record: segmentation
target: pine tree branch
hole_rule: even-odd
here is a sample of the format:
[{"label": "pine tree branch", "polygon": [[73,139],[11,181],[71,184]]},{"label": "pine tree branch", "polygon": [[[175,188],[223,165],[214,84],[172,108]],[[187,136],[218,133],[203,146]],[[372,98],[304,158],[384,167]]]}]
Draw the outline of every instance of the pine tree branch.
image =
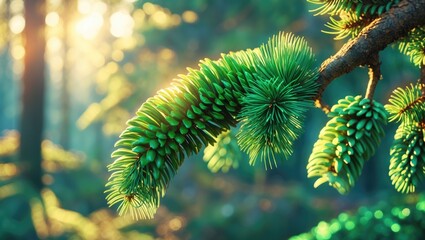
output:
[{"label": "pine tree branch", "polygon": [[315,105],[315,107],[319,108],[326,114],[328,114],[329,113],[331,108],[330,107],[330,106],[324,103],[321,98],[317,98],[314,103]]},{"label": "pine tree branch", "polygon": [[381,78],[381,73],[379,57],[379,53],[375,53],[370,60],[370,63],[368,64],[369,72],[368,71],[369,76],[369,80],[368,85],[366,91],[365,97],[371,100],[373,99],[373,97],[377,83]]},{"label": "pine tree branch", "polygon": [[425,25],[425,0],[406,0],[402,1],[380,17],[371,22],[368,26],[364,28],[358,36],[344,45],[337,53],[323,62],[319,70],[318,82],[322,85],[316,97],[316,106],[320,105],[324,105],[321,101],[321,96],[326,88],[333,80],[342,75],[350,72],[358,66],[367,64],[369,59],[375,54],[382,50],[390,44],[407,35],[410,30],[418,26]]}]

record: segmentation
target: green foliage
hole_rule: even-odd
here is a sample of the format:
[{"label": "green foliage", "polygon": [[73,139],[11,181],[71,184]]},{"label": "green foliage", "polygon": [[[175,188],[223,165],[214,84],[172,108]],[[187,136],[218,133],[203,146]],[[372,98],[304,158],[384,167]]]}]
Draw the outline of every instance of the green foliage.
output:
[{"label": "green foliage", "polygon": [[404,193],[409,193],[414,192],[417,185],[423,179],[425,171],[425,161],[424,126],[417,124],[413,124],[409,125],[400,125],[395,135],[395,139],[391,148],[391,152],[390,153],[391,157],[389,169],[390,169],[389,174],[391,180],[397,191]]},{"label": "green foliage", "polygon": [[260,48],[260,52],[256,64],[264,75],[248,89],[247,93],[241,100],[243,106],[238,118],[242,123],[239,133],[237,134],[238,142],[242,150],[248,152],[250,159],[250,164],[254,164],[259,159],[267,167],[272,168],[277,165],[276,154],[288,158],[292,153],[292,142],[302,133],[302,123],[304,119],[304,114],[313,104],[313,98],[316,93],[318,85],[315,81],[315,76],[313,70],[314,57],[306,42],[291,35],[285,40],[278,36],[271,38],[268,44]]},{"label": "green foliage", "polygon": [[394,204],[390,204],[387,202],[383,202],[371,207],[361,207],[354,215],[348,212],[342,213],[336,218],[328,222],[322,221],[308,232],[290,238],[290,240],[306,240],[315,239],[319,240],[334,239],[393,239],[398,240],[417,239],[421,239],[425,238],[423,227],[425,224],[425,199],[423,195],[419,199],[413,198],[407,199],[400,203]]},{"label": "green foliage", "polygon": [[322,31],[325,33],[332,34],[336,35],[335,40],[340,40],[349,37],[353,38],[359,34],[362,29],[368,25],[371,21],[371,19],[366,17],[360,16],[350,12],[344,12],[339,15],[339,18],[330,17],[330,22],[324,25],[331,30],[326,31]]},{"label": "green foliage", "polygon": [[410,61],[415,65],[419,67],[423,65],[425,65],[425,40],[424,42],[425,34],[425,27],[421,26],[423,27],[418,27],[409,32],[408,36],[404,39],[401,42],[399,46],[400,51],[410,57]]},{"label": "green foliage", "polygon": [[204,161],[208,163],[208,168],[215,173],[219,171],[226,172],[231,168],[238,168],[239,164],[239,160],[242,158],[239,146],[237,143],[235,134],[230,130],[221,133],[215,140],[216,141],[213,145],[209,145],[204,149],[204,153],[203,157]]},{"label": "green foliage", "polygon": [[414,192],[416,187],[424,176],[425,168],[425,159],[424,128],[425,116],[424,101],[425,99],[422,93],[423,84],[417,83],[418,84],[408,86],[404,89],[400,88],[395,89],[389,100],[389,104],[384,106],[390,114],[389,120],[400,123],[394,138],[390,153],[391,157],[389,169],[389,175],[393,184],[397,191],[404,193]]},{"label": "green foliage", "polygon": [[[330,29],[322,32],[335,35],[335,40],[339,40],[347,38],[347,37],[354,38],[360,33],[362,29],[368,26],[371,22],[382,14],[388,11],[392,7],[400,2],[400,0],[360,0],[356,1],[344,0],[307,0],[307,1],[319,6],[316,9],[312,10],[317,15],[329,15],[330,21],[324,25]],[[425,43],[423,40],[425,37],[425,27],[417,27],[410,31],[407,37],[400,39],[399,50],[410,57],[410,61],[415,65],[420,67],[420,66],[425,64]]]},{"label": "green foliage", "polygon": [[363,28],[370,24],[377,17],[390,9],[395,4],[399,3],[399,0],[360,0],[356,1],[344,0],[307,0],[307,1],[320,6],[313,10],[317,15],[330,15],[330,22],[324,25],[331,30],[323,32],[336,35],[335,39],[338,40],[349,37],[353,38],[357,36]]},{"label": "green foliage", "polygon": [[319,177],[313,185],[317,187],[326,182],[331,186],[337,189],[339,193],[345,194],[354,186],[357,179],[360,175],[364,164],[374,153],[384,135],[383,127],[387,121],[387,113],[382,105],[379,103],[360,96],[347,96],[346,98],[339,100],[337,104],[332,107],[331,112],[327,115],[332,118],[321,131],[318,140],[314,145],[312,154],[310,156],[307,167],[308,177]]},{"label": "green foliage", "polygon": [[401,122],[403,124],[409,125],[409,124],[421,122],[425,120],[425,98],[422,94],[422,90],[423,86],[419,83],[415,84],[416,85],[411,84],[403,89],[404,88],[399,87],[394,90],[389,100],[389,104],[385,105],[386,110],[390,113],[389,121]]},{"label": "green foliage", "polygon": [[307,1],[320,6],[312,11],[319,15],[323,15],[327,14],[332,15],[337,15],[343,12],[354,12],[357,16],[364,15],[380,15],[385,12],[389,10],[393,5],[399,3],[401,0],[359,0],[355,1],[347,0],[307,0]]},{"label": "green foliage", "polygon": [[[317,74],[313,67],[314,58],[312,51],[304,40],[289,34],[282,33],[271,38],[268,43],[256,49],[224,54],[220,60],[214,61],[207,59],[200,61],[200,70],[188,69],[189,73],[174,81],[171,88],[160,90],[155,96],[148,99],[137,111],[137,116],[128,121],[128,127],[123,132],[115,145],[117,149],[111,154],[115,161],[107,167],[112,173],[107,186],[109,186],[107,200],[110,205],[119,204],[118,210],[121,214],[129,211],[136,218],[152,218],[171,179],[187,156],[200,151],[202,147],[212,144],[220,133],[228,130],[240,120],[243,124],[242,128],[247,128],[251,131],[265,136],[268,141],[259,143],[258,136],[239,135],[240,146],[251,156],[250,162],[254,163],[258,155],[265,162],[265,156],[274,156],[275,151],[289,152],[292,146],[290,140],[295,140],[302,127],[300,120],[293,119],[290,115],[300,119],[308,106],[313,106],[312,101],[318,87],[315,81]],[[243,105],[254,102],[259,93],[253,93],[254,86],[263,86],[262,92],[266,95],[250,108]],[[265,107],[268,112],[266,122],[259,122],[257,116]],[[286,144],[278,148],[269,141],[273,140]],[[269,86],[278,83],[276,91]],[[257,143],[261,146],[252,145],[248,146],[248,143]],[[264,97],[273,97],[265,102]],[[289,84],[290,89],[284,87]],[[282,110],[283,114],[277,112]]]}]

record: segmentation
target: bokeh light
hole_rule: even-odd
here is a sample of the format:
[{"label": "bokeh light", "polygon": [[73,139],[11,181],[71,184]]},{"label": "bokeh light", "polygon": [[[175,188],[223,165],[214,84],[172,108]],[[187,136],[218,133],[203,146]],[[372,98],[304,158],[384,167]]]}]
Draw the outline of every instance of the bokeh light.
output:
[{"label": "bokeh light", "polygon": [[25,50],[23,46],[21,45],[13,45],[11,49],[11,53],[12,57],[16,60],[22,60],[24,58],[25,54]]},{"label": "bokeh light", "polygon": [[188,10],[184,12],[183,11],[182,17],[183,21],[184,21],[188,23],[193,23],[197,21],[198,19],[198,15],[193,11]]},{"label": "bokeh light", "polygon": [[9,21],[9,27],[12,33],[17,34],[21,33],[24,30],[25,26],[25,20],[22,14],[20,14],[13,16]]},{"label": "bokeh light", "polygon": [[46,16],[45,21],[46,25],[50,27],[54,27],[58,26],[58,25],[60,22],[60,17],[58,13],[56,12],[49,12]]},{"label": "bokeh light", "polygon": [[110,18],[110,32],[113,36],[118,38],[123,37],[128,37],[132,35],[133,34],[134,22],[133,18],[131,16],[128,11],[120,11],[113,13]]},{"label": "bokeh light", "polygon": [[93,39],[95,38],[103,25],[104,20],[102,15],[98,12],[94,12],[88,15],[87,15],[79,21],[78,22],[75,27],[76,31],[83,37],[88,40]]}]

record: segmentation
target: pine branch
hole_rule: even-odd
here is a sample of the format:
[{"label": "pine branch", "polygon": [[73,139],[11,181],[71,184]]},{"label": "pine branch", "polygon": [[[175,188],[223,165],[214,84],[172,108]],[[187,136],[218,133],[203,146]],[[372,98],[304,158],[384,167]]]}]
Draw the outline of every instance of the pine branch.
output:
[{"label": "pine branch", "polygon": [[306,110],[312,105],[312,101],[317,92],[317,70],[313,68],[314,56],[306,41],[291,34],[282,33],[271,38],[268,43],[256,49],[223,54],[221,59],[214,61],[207,59],[200,62],[199,69],[189,69],[188,75],[181,75],[172,83],[172,87],[161,90],[141,105],[136,116],[127,122],[128,126],[122,133],[115,145],[117,149],[111,154],[115,161],[108,166],[111,176],[107,184],[107,200],[110,205],[118,205],[119,214],[130,212],[134,218],[152,218],[169,184],[186,157],[199,152],[202,148],[215,143],[215,137],[234,126],[238,122],[242,122],[240,133],[237,137],[242,150],[249,154],[251,164],[258,159],[267,166],[274,167],[277,156],[282,154],[287,158],[292,151],[292,144],[303,130],[302,126]]},{"label": "pine branch", "polygon": [[381,71],[380,67],[379,54],[377,53],[371,59],[369,65],[368,64],[369,70],[369,80],[367,88],[365,97],[371,100],[373,99],[374,92],[377,84],[378,82],[381,78]]},{"label": "pine branch", "polygon": [[389,104],[385,105],[386,110],[390,113],[389,119],[390,123],[391,121],[400,122],[406,125],[410,125],[415,123],[424,122],[425,118],[425,97],[422,92],[423,86],[419,81],[416,85],[411,84],[405,88],[399,88],[395,89],[389,100]]},{"label": "pine branch", "polygon": [[316,108],[320,108],[325,114],[328,114],[330,112],[330,108],[329,105],[325,104],[321,98],[319,98],[315,100],[315,106]]},{"label": "pine branch", "polygon": [[414,28],[418,26],[425,25],[425,0],[404,0],[376,19],[363,29],[357,37],[347,43],[334,55],[325,60],[320,67],[318,81],[321,86],[316,99],[320,99],[324,91],[331,82],[338,77],[351,71],[358,66],[367,64],[368,59],[375,54],[383,49],[390,44],[405,36]]}]

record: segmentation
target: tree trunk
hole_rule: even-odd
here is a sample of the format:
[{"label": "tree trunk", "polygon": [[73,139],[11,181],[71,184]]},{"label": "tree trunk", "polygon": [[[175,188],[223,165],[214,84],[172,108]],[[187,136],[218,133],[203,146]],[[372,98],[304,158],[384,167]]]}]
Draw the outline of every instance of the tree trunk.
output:
[{"label": "tree trunk", "polygon": [[[9,93],[8,95],[7,89],[11,90],[10,89],[12,80],[11,79],[11,70],[12,72],[10,61],[11,61],[10,52],[10,42],[11,36],[10,31],[6,31],[4,35],[6,39],[6,43],[4,47],[0,52],[0,79],[2,79],[0,82],[0,136],[2,135],[2,131],[7,128],[7,120],[8,122],[6,111],[8,100]],[[10,13],[10,0],[6,0],[4,4],[5,6],[2,12],[2,21],[7,20],[11,18]]]},{"label": "tree trunk", "polygon": [[44,102],[45,80],[44,72],[45,66],[44,53],[45,55],[45,37],[44,32],[45,10],[45,0],[25,0],[24,4],[26,25],[23,33],[24,37],[25,58],[24,59],[24,71],[22,79],[22,110],[20,126],[21,138],[21,143],[19,155],[22,166],[22,174],[35,190],[39,190],[43,187],[42,180],[42,172],[41,163],[42,159],[41,152],[41,145],[43,129],[44,113]]},{"label": "tree trunk", "polygon": [[61,110],[62,120],[60,128],[61,129],[60,142],[61,146],[66,150],[70,149],[69,148],[70,140],[70,129],[71,125],[70,118],[70,100],[69,77],[68,51],[69,49],[69,33],[68,35],[69,27],[69,23],[71,20],[71,12],[74,12],[75,1],[69,0],[65,0],[64,3],[65,6],[62,13],[63,25],[63,29],[64,33],[63,38],[64,53],[63,58],[64,63],[62,71],[62,78],[61,101]]}]

